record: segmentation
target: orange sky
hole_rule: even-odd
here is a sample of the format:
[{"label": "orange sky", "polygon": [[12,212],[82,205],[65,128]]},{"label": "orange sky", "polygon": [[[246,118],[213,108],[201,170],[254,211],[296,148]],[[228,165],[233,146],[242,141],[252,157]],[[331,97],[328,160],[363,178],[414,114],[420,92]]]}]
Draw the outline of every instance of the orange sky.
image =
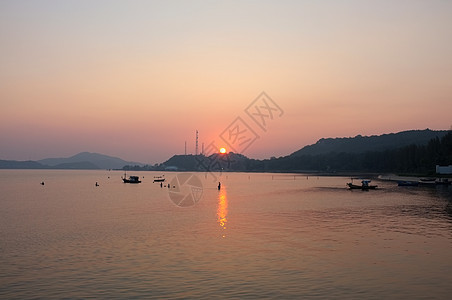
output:
[{"label": "orange sky", "polygon": [[183,154],[186,140],[189,154],[194,152],[195,129],[199,130],[200,145],[222,140],[218,137],[237,116],[246,117],[244,109],[264,90],[285,113],[269,123],[267,130],[243,154],[255,158],[286,155],[321,138],[379,134],[412,129],[449,129],[452,123],[452,1],[339,1],[224,1],[1,1],[0,6],[0,158],[21,160],[71,156],[82,151],[98,152],[131,160],[149,163],[161,162],[176,154]]}]

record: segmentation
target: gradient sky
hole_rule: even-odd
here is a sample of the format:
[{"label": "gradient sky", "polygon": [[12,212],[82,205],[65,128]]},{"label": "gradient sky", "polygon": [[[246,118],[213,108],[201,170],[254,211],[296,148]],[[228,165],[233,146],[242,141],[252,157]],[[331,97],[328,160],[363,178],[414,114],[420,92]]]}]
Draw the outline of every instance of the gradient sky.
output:
[{"label": "gradient sky", "polygon": [[124,1],[1,1],[0,7],[0,159],[23,160],[70,156],[82,151],[96,152],[147,163],[161,162],[176,154],[183,154],[185,140],[189,154],[195,151],[195,129],[199,130],[200,145],[221,140],[217,137],[237,116],[245,116],[244,109],[264,90],[284,111],[284,115],[268,124],[268,130],[243,153],[253,158],[287,155],[323,137],[342,137],[380,134],[412,129],[449,129],[452,124],[452,1]]}]

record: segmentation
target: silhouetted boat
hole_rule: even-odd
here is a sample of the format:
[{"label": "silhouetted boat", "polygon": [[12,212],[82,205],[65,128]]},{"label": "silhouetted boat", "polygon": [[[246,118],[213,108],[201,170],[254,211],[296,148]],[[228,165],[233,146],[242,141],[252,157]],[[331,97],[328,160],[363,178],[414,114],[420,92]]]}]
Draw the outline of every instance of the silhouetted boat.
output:
[{"label": "silhouetted boat", "polygon": [[358,189],[365,190],[376,189],[377,187],[377,185],[370,185],[371,180],[362,180],[360,185],[353,184],[353,179],[352,177],[352,182],[348,183],[347,182],[347,187],[348,185],[349,189]]},{"label": "silhouetted boat", "polygon": [[129,176],[127,179],[126,174],[125,172],[124,177],[122,177],[123,182],[126,183],[141,183],[141,181],[140,181],[138,176]]}]

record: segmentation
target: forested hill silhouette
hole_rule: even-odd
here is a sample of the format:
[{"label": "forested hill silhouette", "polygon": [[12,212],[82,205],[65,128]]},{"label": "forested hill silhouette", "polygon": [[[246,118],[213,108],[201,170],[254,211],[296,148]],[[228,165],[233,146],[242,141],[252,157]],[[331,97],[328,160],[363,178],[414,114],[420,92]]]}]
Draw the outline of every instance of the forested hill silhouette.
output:
[{"label": "forested hill silhouette", "polygon": [[425,145],[432,139],[437,137],[441,138],[449,132],[447,130],[435,131],[428,129],[424,130],[413,130],[396,133],[385,134],[381,135],[365,136],[358,135],[354,137],[336,138],[323,138],[317,141],[315,144],[306,146],[290,155],[290,156],[317,155],[331,153],[362,153],[370,151],[382,151],[412,145]]},{"label": "forested hill silhouette", "polygon": [[214,153],[209,156],[199,155],[175,155],[163,163],[162,166],[167,167],[176,167],[180,170],[188,170],[203,171],[208,170],[210,171],[225,170],[246,171],[250,159],[243,155],[231,152],[225,154]]},{"label": "forested hill silhouette", "polygon": [[82,152],[67,158],[51,158],[40,160],[39,159],[38,163],[48,166],[51,168],[70,169],[119,169],[131,164],[136,165],[142,165],[141,163],[131,162],[126,161],[120,158],[97,153]]},{"label": "forested hill silhouette", "polygon": [[308,146],[288,156],[261,160],[250,159],[240,154],[231,153],[225,154],[215,154],[208,157],[201,155],[175,155],[163,163],[152,166],[126,166],[125,169],[147,170],[208,171],[240,171],[263,172],[362,172],[399,172],[431,174],[435,172],[435,164],[446,165],[452,164],[452,131],[434,131],[428,130],[415,130],[369,137],[358,136],[353,138],[321,139],[316,144]]},{"label": "forested hill silhouette", "polygon": [[47,166],[46,166],[35,161],[28,160],[28,161],[5,160],[0,160],[0,169],[45,169],[49,167]]},{"label": "forested hill silhouette", "polygon": [[0,160],[0,169],[83,169],[87,170],[94,169],[120,169],[127,165],[134,165],[141,166],[144,164],[133,162],[129,162],[116,157],[114,157],[97,153],[82,152],[73,156],[65,158],[49,158],[37,161],[24,161],[4,160]]},{"label": "forested hill silhouette", "polygon": [[163,163],[150,166],[132,162],[127,162],[121,159],[96,153],[83,152],[68,158],[58,158],[35,161],[14,161],[0,160],[0,169],[108,169],[151,170],[208,171],[241,171],[264,172],[303,172],[308,171],[331,172],[346,172],[350,171],[383,172],[435,173],[435,164],[444,165],[452,165],[452,130],[434,131],[427,129],[425,130],[414,130],[368,137],[359,135],[353,138],[334,138],[320,139],[317,143],[303,148],[287,156],[262,160],[250,159],[241,154],[230,153],[226,154],[214,154],[207,157],[203,155],[175,155]]},{"label": "forested hill silhouette", "polygon": [[340,151],[336,149],[348,149],[343,147],[331,148],[331,152],[316,154],[300,154],[262,161],[254,165],[254,171],[308,171],[333,172],[389,172],[409,174],[435,174],[435,165],[452,165],[452,131],[449,131],[440,137],[436,136],[424,143],[418,140],[418,144],[412,143],[403,147],[395,140],[392,148],[388,149],[375,146],[376,149],[385,149],[383,150],[372,150],[375,148],[361,148],[361,152],[353,151]]}]

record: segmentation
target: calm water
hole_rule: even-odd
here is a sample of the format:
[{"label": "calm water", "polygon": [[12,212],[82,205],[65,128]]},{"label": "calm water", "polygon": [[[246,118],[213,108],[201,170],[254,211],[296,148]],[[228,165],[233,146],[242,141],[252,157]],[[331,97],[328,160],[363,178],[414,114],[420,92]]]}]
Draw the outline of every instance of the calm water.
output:
[{"label": "calm water", "polygon": [[[348,178],[334,177],[313,177],[284,175],[231,173],[215,174],[222,183],[222,191],[217,190],[218,181],[202,173],[196,174],[203,184],[202,197],[196,205],[182,208],[175,205],[169,197],[168,189],[152,182],[152,177],[161,173],[143,172],[130,173],[142,177],[143,183],[136,185],[122,183],[119,171],[96,171],[0,170],[0,298],[16,299],[35,298],[286,298],[398,299],[425,298],[447,299],[452,292],[452,187],[422,188],[401,188],[389,182],[376,182],[382,189],[374,191],[350,191],[344,188]],[[178,173],[165,173],[166,178],[172,180]],[[191,192],[186,186],[180,189],[182,194]]]}]

